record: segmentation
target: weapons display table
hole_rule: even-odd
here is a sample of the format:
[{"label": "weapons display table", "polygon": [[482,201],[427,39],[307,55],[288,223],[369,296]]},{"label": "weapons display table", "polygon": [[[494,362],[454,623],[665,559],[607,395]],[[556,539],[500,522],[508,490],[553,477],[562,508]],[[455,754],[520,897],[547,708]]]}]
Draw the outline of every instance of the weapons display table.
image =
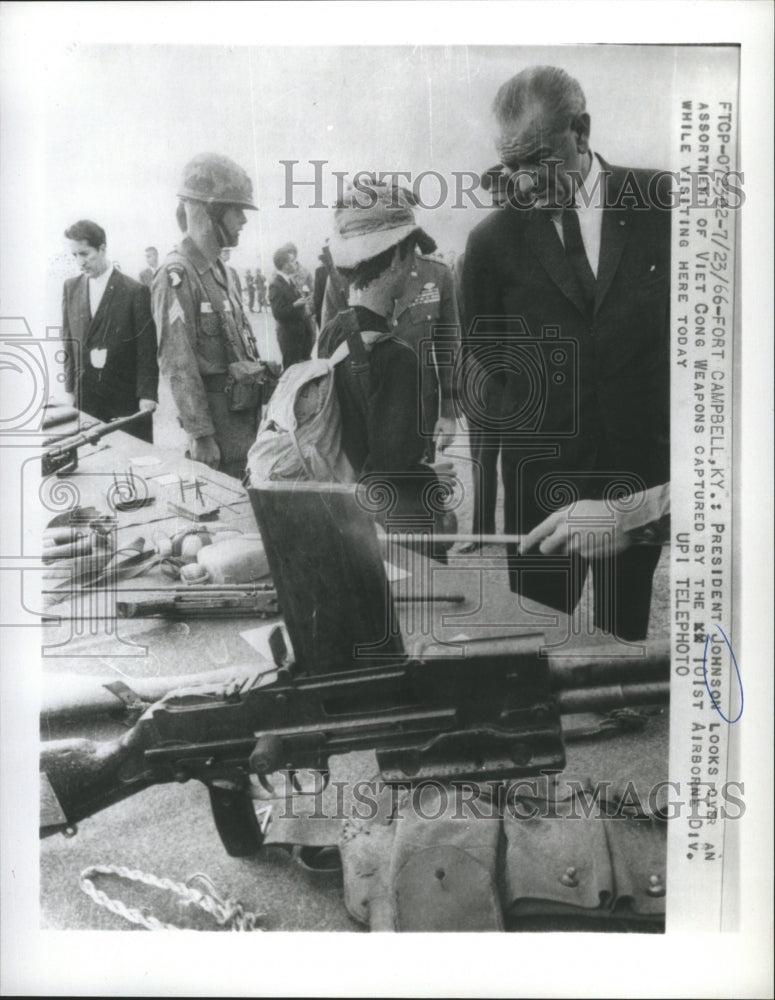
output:
[{"label": "weapons display table", "polygon": [[[264,624],[256,616],[170,620],[162,618],[116,619],[115,602],[162,595],[159,591],[183,586],[165,577],[158,565],[136,577],[117,581],[106,595],[104,588],[95,588],[75,605],[67,601],[48,607],[50,619],[43,632],[43,672],[105,675],[111,668],[120,676],[153,676],[197,673],[252,661],[256,653],[242,635]],[[75,487],[69,496],[82,507],[93,507],[116,518],[116,547],[129,555],[133,543],[150,550],[155,532],[171,536],[187,528],[232,529],[248,534],[257,532],[256,520],[246,491],[236,480],[157,445],[152,446],[119,430],[79,455],[79,467],[74,473],[49,479],[61,493]],[[568,622],[564,615],[529,601],[523,610],[510,592],[502,558],[496,556],[452,557],[447,567],[413,553],[409,563],[402,545],[385,552],[393,594],[398,598],[397,611],[407,647],[418,641],[447,641],[544,632],[549,642],[567,635]],[[199,523],[169,508],[169,501],[185,500],[195,512],[198,502],[194,490],[197,483],[205,504],[218,507],[217,518]],[[131,495],[154,498],[152,504],[116,510],[116,501]],[[600,637],[589,634],[573,641],[593,645]],[[450,595],[458,601],[438,600]]]},{"label": "weapons display table", "polygon": [[[49,490],[71,497],[71,505],[95,509],[115,519],[115,547],[130,555],[133,543],[148,552],[158,531],[170,537],[189,527],[232,528],[245,533],[256,533],[256,523],[246,492],[236,480],[188,459],[174,451],[146,443],[119,430],[95,446],[81,449],[78,470],[65,476],[49,477]],[[66,601],[48,606],[51,622],[44,628],[43,637],[43,671],[105,674],[107,668],[128,675],[190,674],[194,663],[197,671],[226,666],[230,662],[243,662],[252,652],[238,633],[261,622],[248,616],[243,623],[208,619],[204,621],[116,620],[116,599],[129,600],[143,596],[136,588],[170,588],[181,585],[164,576],[158,565],[134,579],[115,582],[108,593],[97,587],[74,602]],[[217,519],[198,523],[169,507],[169,503],[184,502],[195,511],[201,502],[209,508],[218,507]],[[146,506],[132,504],[131,498],[153,498]],[[121,502],[129,498],[128,509],[121,509]],[[48,568],[53,574],[57,564],[51,563]],[[62,581],[52,580],[51,588]]]},{"label": "weapons display table", "polygon": [[[225,895],[239,899],[248,909],[266,914],[262,925],[268,929],[361,929],[344,911],[340,875],[308,872],[291,862],[284,848],[268,846],[252,858],[229,858],[215,833],[205,787],[195,781],[156,787],[85,820],[72,841],[57,836],[41,842],[41,911],[43,927],[127,928],[123,919],[98,908],[77,890],[78,876],[88,865],[113,864],[149,871],[180,881],[195,871],[205,871]],[[256,661],[251,635],[262,622],[254,617],[173,621],[160,618],[116,621],[110,607],[96,595],[88,629],[61,604],[51,614],[64,612],[60,623],[47,626],[44,633],[43,681],[54,687],[62,674],[104,677],[109,671],[129,686],[162,675],[186,675]],[[550,643],[566,637],[567,619],[557,613],[526,602],[524,609],[509,591],[502,559],[452,557],[448,566],[432,563],[415,552],[405,562],[397,549],[390,549],[389,574],[405,644],[445,642],[464,649],[470,641],[542,630]],[[156,502],[130,510],[113,510],[119,549],[160,529],[171,535],[189,523],[166,507],[170,489],[179,489],[179,480],[198,482],[205,500],[219,507],[218,523],[249,533],[257,529],[249,497],[237,482],[168,451],[116,432],[99,449],[83,451],[79,469],[68,478],[78,487],[80,505],[105,510],[123,478],[140,479]],[[639,733],[614,740],[578,743],[568,750],[569,770],[586,776],[636,775],[655,766],[665,772],[667,714],[653,724],[646,740]],[[374,753],[362,751],[332,760],[332,776],[352,782],[376,774]],[[76,734],[101,739],[121,733],[124,722],[106,717],[77,721],[46,737]],[[142,578],[117,583],[118,594],[131,593],[134,586],[169,586],[156,567]],[[433,597],[462,597],[463,601],[427,600]],[[590,634],[580,644],[591,644],[600,639]]]}]

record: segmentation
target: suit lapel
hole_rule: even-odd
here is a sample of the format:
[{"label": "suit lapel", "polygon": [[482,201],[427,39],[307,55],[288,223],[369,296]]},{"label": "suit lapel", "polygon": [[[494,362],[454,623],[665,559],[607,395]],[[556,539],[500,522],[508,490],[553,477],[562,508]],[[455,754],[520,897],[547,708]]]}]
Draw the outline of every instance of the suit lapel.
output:
[{"label": "suit lapel", "polygon": [[[595,311],[599,309],[603,300],[609,289],[619,264],[628,236],[630,225],[629,214],[624,208],[605,207],[603,213],[599,262],[596,286]],[[625,172],[603,164],[604,169],[612,171],[607,177],[606,206],[616,204]]]},{"label": "suit lapel", "polygon": [[88,298],[88,277],[84,274],[78,278],[73,291],[72,303],[74,315],[71,319],[71,331],[82,345],[86,342],[91,321]]},{"label": "suit lapel", "polygon": [[587,313],[584,296],[566,258],[562,243],[548,212],[541,210],[532,210],[524,228],[525,238],[540,261],[549,276],[563,293],[583,314]]}]

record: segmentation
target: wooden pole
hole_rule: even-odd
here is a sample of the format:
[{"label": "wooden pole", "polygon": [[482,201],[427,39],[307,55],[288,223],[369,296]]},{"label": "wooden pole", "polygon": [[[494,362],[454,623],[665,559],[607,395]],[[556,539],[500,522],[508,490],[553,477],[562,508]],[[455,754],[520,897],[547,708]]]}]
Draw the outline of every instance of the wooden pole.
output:
[{"label": "wooden pole", "polygon": [[446,534],[418,531],[413,533],[399,532],[390,532],[378,531],[378,539],[394,541],[399,543],[410,542],[417,542],[427,540],[443,543],[458,543],[477,542],[483,545],[498,544],[510,544],[519,545],[524,539],[525,535],[507,534],[494,534],[482,535],[474,533],[462,533]]}]

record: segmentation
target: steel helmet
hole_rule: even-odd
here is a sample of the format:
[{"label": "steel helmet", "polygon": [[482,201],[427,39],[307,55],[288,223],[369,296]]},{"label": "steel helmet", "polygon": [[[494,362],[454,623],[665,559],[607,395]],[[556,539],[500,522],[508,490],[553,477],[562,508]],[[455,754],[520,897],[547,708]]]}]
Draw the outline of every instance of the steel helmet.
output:
[{"label": "steel helmet", "polygon": [[258,210],[254,201],[252,183],[247,173],[231,159],[223,155],[212,153],[202,153],[190,160],[184,168],[181,187],[178,193],[178,197],[202,202],[213,205],[235,205],[245,209]]}]

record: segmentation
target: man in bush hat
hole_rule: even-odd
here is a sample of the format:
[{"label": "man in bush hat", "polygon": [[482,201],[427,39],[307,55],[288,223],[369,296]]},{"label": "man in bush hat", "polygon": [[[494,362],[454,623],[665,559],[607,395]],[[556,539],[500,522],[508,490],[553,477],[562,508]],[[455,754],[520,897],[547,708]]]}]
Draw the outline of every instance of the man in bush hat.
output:
[{"label": "man in bush hat", "polygon": [[[413,349],[420,363],[421,381],[421,423],[425,444],[425,457],[432,462],[436,456],[436,448],[443,449],[451,444],[457,434],[453,396],[453,359],[458,350],[460,337],[459,318],[452,271],[444,262],[425,255],[431,251],[421,251],[414,254],[408,279],[388,319],[393,334]],[[332,289],[327,288],[322,311],[322,326],[337,312]],[[396,187],[404,206],[410,211],[416,206],[416,200],[410,190]],[[428,236],[428,246],[436,244]]]},{"label": "man in bush hat", "polygon": [[243,477],[248,450],[255,437],[268,370],[260,356],[241,300],[221,258],[222,249],[236,246],[246,221],[245,210],[256,210],[250,178],[242,168],[225,156],[211,153],[197,155],[186,165],[178,194],[177,221],[184,235],[155,276],[153,286],[153,308],[159,335],[160,372],[168,379],[180,421],[189,437],[189,457],[238,478]]},{"label": "man in bush hat", "polygon": [[[347,192],[335,210],[334,233],[329,243],[333,263],[349,286],[349,305],[353,309],[369,363],[365,379],[348,363],[337,364],[335,378],[342,417],[342,447],[359,477],[383,478],[396,502],[386,514],[442,526],[443,516],[429,498],[440,488],[436,471],[423,461],[427,450],[421,422],[421,381],[419,363],[414,350],[395,336],[391,324],[396,302],[403,296],[416,260],[416,248],[425,254],[435,250],[435,243],[415,221],[410,195],[401,188],[375,184],[364,193],[363,188]],[[318,347],[319,357],[330,357],[347,335],[343,324],[335,317],[322,331]],[[444,559],[444,548],[435,545],[432,555]]]}]

